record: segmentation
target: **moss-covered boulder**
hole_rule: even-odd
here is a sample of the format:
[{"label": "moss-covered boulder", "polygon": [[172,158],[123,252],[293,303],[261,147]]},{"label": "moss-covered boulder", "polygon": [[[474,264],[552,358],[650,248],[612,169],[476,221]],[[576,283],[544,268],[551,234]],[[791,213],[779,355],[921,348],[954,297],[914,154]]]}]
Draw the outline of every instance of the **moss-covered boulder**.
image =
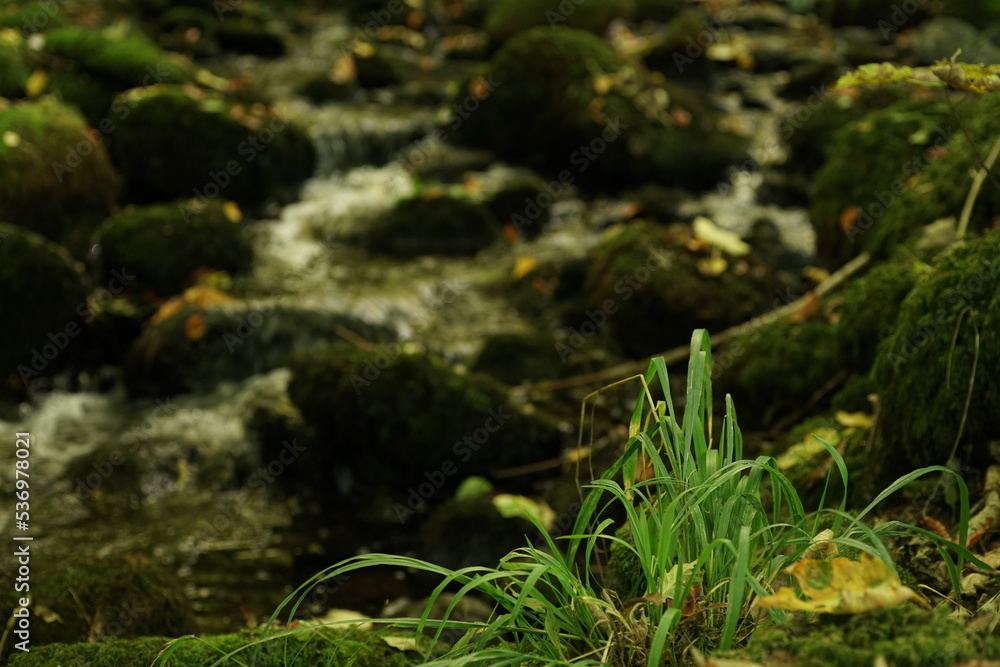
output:
[{"label": "moss-covered boulder", "polygon": [[48,31],[45,35],[44,52],[48,59],[49,80],[47,91],[59,95],[65,102],[76,105],[93,126],[98,127],[103,120],[116,121],[123,111],[111,108],[115,95],[131,88],[161,83],[178,84],[190,80],[191,76],[183,65],[173,60],[141,31],[131,26],[120,26],[99,30],[73,26],[65,26]]},{"label": "moss-covered boulder", "polygon": [[725,28],[724,24],[700,11],[693,9],[686,9],[673,17],[663,29],[656,46],[644,56],[645,65],[652,70],[661,72],[670,80],[682,80],[707,84],[716,71],[715,61],[705,55],[705,45],[715,43],[725,38],[722,32]]},{"label": "moss-covered boulder", "polygon": [[819,614],[818,618],[806,619],[800,615],[790,615],[787,623],[759,627],[750,638],[749,644],[739,655],[757,662],[785,661],[788,656],[794,656],[794,664],[803,667],[849,667],[874,663],[880,659],[898,667],[921,667],[932,665],[974,664],[979,661],[1000,658],[1000,638],[977,632],[960,619],[949,617],[944,609],[927,611],[909,602],[898,606],[852,615]]},{"label": "moss-covered boulder", "polygon": [[[922,227],[943,218],[952,217],[957,220],[962,212],[972,184],[974,172],[980,168],[988,149],[996,140],[996,119],[1000,113],[1000,95],[983,95],[969,100],[957,109],[962,126],[954,124],[942,149],[921,153],[918,173],[906,181],[904,191],[897,196],[895,191],[877,192],[876,204],[879,196],[888,202],[881,217],[873,215],[859,221],[844,233],[856,245],[876,255],[887,256],[902,243],[909,243],[917,238],[915,233]],[[1000,164],[994,164],[988,178],[979,193],[969,219],[969,230],[976,231],[992,228],[993,222],[1000,213],[1000,188],[990,184],[1000,180]]]},{"label": "moss-covered boulder", "polygon": [[746,139],[719,129],[719,116],[696,96],[656,75],[626,64],[605,41],[590,33],[560,26],[553,28],[542,26],[523,32],[508,41],[491,60],[486,76],[469,84],[470,94],[456,107],[457,139],[468,144],[489,149],[503,157],[555,172],[562,186],[582,180],[609,189],[646,180],[699,189],[713,185],[722,177],[725,168],[744,155]]},{"label": "moss-covered boulder", "polygon": [[0,306],[11,319],[11,326],[5,327],[0,335],[0,392],[12,383],[21,387],[36,377],[50,375],[64,366],[69,355],[68,350],[80,340],[84,325],[80,317],[81,308],[85,309],[86,292],[82,278],[66,250],[38,235],[18,227],[0,223]]},{"label": "moss-covered boulder", "polygon": [[588,31],[599,35],[603,34],[610,23],[617,19],[629,19],[636,8],[633,0],[595,0],[579,3],[556,0],[494,0],[484,22],[484,26],[494,44],[501,44],[518,33],[536,26],[564,26]]},{"label": "moss-covered boulder", "polygon": [[[525,546],[527,538],[538,532],[528,519],[521,517],[503,517],[487,494],[471,498],[452,499],[433,509],[420,530],[421,541],[419,557],[454,570],[474,566],[494,567],[510,551]],[[450,537],[456,534],[464,535],[462,549],[456,550]]]},{"label": "moss-covered boulder", "polygon": [[915,466],[946,463],[956,441],[958,458],[972,466],[989,461],[989,442],[1000,438],[995,417],[1000,409],[1000,255],[1000,232],[993,231],[947,253],[938,260],[932,269],[920,277],[900,307],[895,333],[881,343],[873,371],[882,401],[882,434],[892,455]]},{"label": "moss-covered boulder", "polygon": [[902,257],[875,266],[843,288],[793,316],[775,320],[746,332],[714,354],[714,373],[725,392],[732,394],[737,405],[742,407],[743,420],[750,426],[769,426],[785,414],[821,399],[823,404],[829,399],[853,410],[871,410],[866,396],[876,389],[867,379],[879,343],[894,331],[900,305],[925,267],[908,257]]},{"label": "moss-covered boulder", "polygon": [[[33,657],[42,645],[55,643],[96,642],[109,638],[120,639],[150,635],[175,637],[197,631],[195,618],[181,585],[173,575],[140,555],[126,557],[109,557],[45,568],[43,576],[31,579],[30,609],[32,616],[30,643]],[[18,605],[21,595],[12,589],[3,592],[0,608],[8,617]],[[8,640],[5,655],[12,645]]]},{"label": "moss-covered boulder", "polygon": [[252,260],[252,251],[239,222],[227,216],[226,207],[221,200],[196,201],[180,200],[172,203],[130,208],[123,213],[105,221],[95,234],[95,239],[101,246],[100,256],[104,280],[110,279],[112,270],[128,271],[136,277],[129,287],[138,291],[149,289],[162,296],[176,294],[189,285],[193,273],[202,268],[238,273],[248,269]]},{"label": "moss-covered boulder", "polygon": [[356,241],[375,251],[398,256],[409,256],[427,254],[452,255],[472,255],[491,244],[501,235],[502,227],[487,207],[470,201],[448,196],[419,196],[402,200],[372,224]]},{"label": "moss-covered boulder", "polygon": [[855,121],[847,123],[827,143],[826,161],[814,177],[810,194],[812,224],[816,230],[818,258],[829,268],[835,268],[859,253],[864,247],[864,232],[884,214],[895,198],[903,193],[912,178],[926,168],[947,143],[955,130],[948,104],[943,101],[905,99],[886,108],[872,111]]},{"label": "moss-covered boulder", "polygon": [[61,243],[77,254],[84,253],[92,229],[110,213],[119,191],[119,178],[112,165],[104,146],[89,134],[85,121],[74,109],[49,98],[35,102],[7,103],[0,101],[0,134],[5,138],[0,144],[0,219],[35,231]]},{"label": "moss-covered boulder", "polygon": [[[650,354],[683,344],[690,339],[690,332],[698,327],[718,331],[747,320],[769,308],[781,284],[773,271],[753,256],[733,257],[693,239],[689,229],[682,225],[666,228],[643,221],[611,228],[594,252],[588,269],[584,292],[589,296],[591,308],[577,325],[582,336],[591,335],[608,321],[625,351],[637,356]],[[701,250],[692,250],[687,246],[701,244]]]},{"label": "moss-covered boulder", "polygon": [[926,17],[926,11],[921,3],[913,3],[905,8],[897,0],[872,0],[863,5],[852,0],[820,0],[807,6],[823,20],[834,26],[857,25],[883,29],[889,36],[905,28],[913,27],[919,21]]},{"label": "moss-covered boulder", "polygon": [[472,367],[473,371],[485,374],[510,385],[516,385],[528,381],[539,381],[553,379],[571,373],[574,367],[568,366],[560,360],[554,337],[550,334],[538,332],[527,334],[498,334],[487,338]]},{"label": "moss-covered boulder", "polygon": [[393,333],[385,327],[372,325],[350,315],[265,303],[252,303],[227,300],[225,296],[202,287],[195,287],[176,297],[148,322],[146,328],[130,348],[124,361],[124,379],[130,394],[160,396],[183,392],[208,392],[224,381],[238,381],[253,375],[289,365],[294,350],[328,340],[336,327],[344,327],[369,341],[386,342],[394,339]]},{"label": "moss-covered boulder", "polygon": [[24,96],[26,82],[29,74],[29,70],[24,53],[24,41],[17,32],[5,30],[0,30],[0,97],[17,98]]},{"label": "moss-covered boulder", "polygon": [[300,624],[298,632],[279,637],[268,637],[260,631],[250,630],[232,634],[184,638],[171,647],[168,657],[160,658],[161,653],[171,640],[169,636],[151,636],[134,639],[111,639],[99,643],[57,644],[32,648],[30,652],[11,656],[11,667],[50,667],[54,665],[87,665],[91,667],[147,667],[155,663],[159,667],[211,667],[218,664],[221,657],[236,651],[233,660],[245,660],[252,655],[255,667],[311,667],[315,665],[333,665],[350,664],[359,667],[403,667],[422,664],[427,661],[420,653],[394,648],[372,631],[337,631],[328,626],[314,629]]},{"label": "moss-covered boulder", "polygon": [[126,91],[114,103],[128,108],[129,114],[120,121],[111,139],[110,154],[126,176],[126,195],[135,202],[171,201],[180,198],[221,198],[252,204],[283,195],[313,173],[315,155],[312,143],[304,131],[268,108],[235,106],[217,95],[180,86],[160,85]]},{"label": "moss-covered boulder", "polygon": [[390,345],[378,350],[365,351],[343,346],[323,346],[303,350],[293,359],[289,394],[306,421],[322,435],[324,466],[349,466],[356,480],[389,489],[398,497],[399,510],[406,516],[423,507],[432,497],[439,503],[447,498],[462,478],[553,456],[563,439],[555,425],[540,416],[523,413],[512,404],[501,385],[482,374],[460,374],[434,355],[405,352],[401,345]]},{"label": "moss-covered boulder", "polygon": [[538,236],[549,221],[551,203],[554,199],[553,192],[541,178],[524,175],[511,180],[489,195],[485,203],[497,220],[512,226],[520,237],[532,239]]}]

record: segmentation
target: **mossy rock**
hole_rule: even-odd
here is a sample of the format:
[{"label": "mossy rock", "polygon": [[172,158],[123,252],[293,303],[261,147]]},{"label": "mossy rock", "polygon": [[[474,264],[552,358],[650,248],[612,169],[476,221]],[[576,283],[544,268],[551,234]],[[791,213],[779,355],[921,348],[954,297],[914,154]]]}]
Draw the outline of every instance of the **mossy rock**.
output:
[{"label": "mossy rock", "polygon": [[600,329],[601,313],[611,325],[618,340],[629,354],[641,356],[665,350],[689,341],[691,331],[697,328],[719,331],[760,314],[772,304],[774,292],[782,286],[775,274],[752,255],[736,258],[724,255],[728,267],[716,275],[703,273],[704,262],[710,261],[713,250],[708,248],[697,251],[689,250],[684,243],[692,238],[685,225],[666,228],[642,221],[615,227],[608,231],[593,255],[587,274],[584,292],[589,295],[591,307],[601,312],[588,319]]},{"label": "mossy rock", "polygon": [[0,97],[13,98],[21,98],[25,92],[25,86],[29,74],[29,70],[24,52],[24,40],[16,33],[0,32]]},{"label": "mossy rock", "polygon": [[[514,225],[518,235],[528,239],[537,238],[550,219],[550,206],[554,198],[551,191],[546,186],[544,180],[525,176],[511,181],[492,194],[485,203],[497,220]],[[545,206],[540,206],[539,203],[550,202]]]},{"label": "mossy rock", "polygon": [[111,270],[128,271],[135,274],[135,280],[129,287],[134,290],[151,289],[162,297],[174,294],[188,286],[192,275],[197,269],[211,269],[237,273],[248,270],[252,260],[252,250],[243,232],[243,226],[230,220],[226,215],[223,202],[216,200],[202,202],[181,200],[171,203],[132,208],[121,214],[105,221],[95,234],[95,239],[101,246],[101,262],[104,280],[111,279]]},{"label": "mossy rock", "polygon": [[487,208],[481,204],[449,196],[417,197],[402,200],[367,229],[357,241],[375,251],[398,256],[410,256],[426,254],[451,255],[472,255],[493,243],[501,235],[501,226]]},{"label": "mossy rock", "polygon": [[448,497],[462,477],[535,461],[558,452],[563,439],[555,425],[539,415],[523,414],[511,404],[502,385],[477,373],[460,374],[434,355],[405,352],[398,343],[370,352],[343,346],[321,346],[302,350],[293,358],[289,394],[307,423],[318,430],[326,444],[321,465],[349,466],[358,480],[391,489],[403,503],[406,492],[433,480],[438,503]]},{"label": "mossy rock", "polygon": [[7,138],[0,145],[0,219],[30,229],[61,243],[76,254],[84,254],[92,229],[110,213],[119,191],[119,179],[103,146],[88,135],[85,121],[74,109],[51,99],[0,106],[0,134]]},{"label": "mossy rock", "polygon": [[900,30],[914,26],[927,15],[921,3],[913,3],[913,10],[904,11],[897,0],[870,0],[864,3],[853,0],[817,0],[812,8],[813,12],[823,20],[835,27],[850,25],[858,25],[886,30],[888,37]]},{"label": "mossy rock", "polygon": [[806,619],[796,615],[786,624],[760,627],[751,636],[749,644],[739,655],[758,662],[784,660],[786,656],[794,656],[794,664],[800,667],[851,667],[874,664],[880,657],[890,664],[900,667],[924,667],[928,665],[951,665],[961,662],[1000,657],[1000,638],[977,633],[960,620],[947,616],[946,610],[926,611],[910,602],[894,607],[853,615],[819,615],[818,619]]},{"label": "mossy rock", "polygon": [[5,3],[0,9],[0,28],[10,28],[19,30],[22,36],[43,32],[67,25],[68,19],[55,2],[31,2],[19,3]]},{"label": "mossy rock", "polygon": [[745,408],[742,413],[747,424],[768,425],[784,412],[802,406],[839,375],[847,373],[833,398],[849,385],[861,382],[865,387],[840,396],[842,408],[845,404],[853,405],[852,411],[871,411],[866,396],[876,390],[870,382],[864,382],[874,361],[878,344],[894,332],[900,305],[926,267],[905,255],[877,265],[839,291],[824,298],[803,321],[778,320],[747,332],[718,351],[714,358],[716,375],[725,391],[733,394],[736,404]]},{"label": "mossy rock", "polygon": [[635,8],[634,0],[592,0],[582,3],[577,3],[570,0],[494,0],[484,22],[484,27],[494,44],[499,45],[519,33],[536,26],[564,26],[603,35],[609,24],[616,19],[629,20]]},{"label": "mossy rock", "polygon": [[542,381],[568,375],[571,368],[561,361],[552,335],[538,332],[529,334],[499,334],[487,338],[472,367],[473,371],[484,374],[510,385],[517,385],[527,381]]},{"label": "mossy rock", "polygon": [[252,655],[255,667],[306,667],[349,664],[359,667],[403,667],[422,664],[426,661],[419,653],[394,649],[373,631],[340,631],[328,628],[312,629],[300,626],[300,631],[284,637],[268,638],[264,632],[247,630],[233,634],[184,638],[171,647],[168,658],[157,659],[170,641],[169,637],[153,636],[131,639],[111,639],[99,643],[57,644],[32,648],[30,652],[11,656],[11,667],[44,667],[85,664],[89,667],[148,667],[154,663],[159,667],[211,667],[218,664],[221,657],[238,650],[234,660],[245,660]]},{"label": "mossy rock", "polygon": [[[854,236],[855,244],[877,256],[888,256],[902,243],[913,240],[918,229],[939,219],[953,216],[956,220],[961,213],[972,184],[972,173],[981,167],[987,149],[996,139],[995,120],[1000,114],[1000,96],[984,95],[969,100],[958,109],[962,128],[955,124],[943,151],[936,152],[919,174],[907,182],[905,191],[886,206],[882,216],[865,225],[860,223],[847,233]],[[969,230],[976,231],[990,229],[1000,212],[1000,188],[992,182],[1000,180],[1000,164],[994,164],[976,200],[969,222]]]},{"label": "mossy rock", "polygon": [[627,65],[602,39],[590,33],[560,26],[553,28],[542,26],[525,31],[510,39],[490,61],[489,70],[479,86],[486,97],[466,99],[463,109],[468,110],[455,132],[458,141],[494,151],[498,156],[557,173],[563,186],[582,180],[606,189],[647,181],[694,188],[711,187],[723,176],[724,169],[745,155],[746,139],[718,130],[718,115],[693,94],[655,74]]},{"label": "mossy rock", "polygon": [[[32,616],[30,657],[36,659],[42,645],[60,643],[91,642],[107,638],[121,639],[149,635],[175,637],[197,631],[194,615],[181,585],[173,575],[141,556],[111,557],[46,568],[43,576],[32,579],[30,608]],[[19,595],[12,589],[4,591],[0,608],[8,616],[19,603]],[[21,664],[44,664],[24,660]]]},{"label": "mossy rock", "polygon": [[168,55],[140,31],[130,26],[125,30],[119,27],[96,30],[73,26],[52,29],[45,34],[44,54],[49,58],[49,80],[46,90],[55,93],[64,101],[77,106],[93,126],[98,127],[103,120],[117,121],[125,111],[111,108],[115,95],[131,88],[160,83],[183,83],[191,79],[186,69]]},{"label": "mossy rock", "polygon": [[859,207],[861,218],[850,224],[867,225],[867,216],[877,219],[904,189],[908,180],[930,162],[930,157],[946,143],[952,130],[949,126],[950,109],[946,103],[908,99],[881,110],[869,112],[858,120],[847,124],[834,135],[828,145],[826,162],[814,177],[811,192],[811,220],[817,235],[817,255],[827,268],[837,268],[862,250],[863,234],[852,234],[850,227],[846,228],[842,216],[848,207]]},{"label": "mossy rock", "polygon": [[303,130],[265,109],[257,113],[245,112],[237,122],[232,105],[217,95],[191,91],[181,87],[163,85],[131,90],[121,95],[114,103],[127,106],[130,112],[119,124],[111,139],[111,154],[126,176],[126,193],[135,202],[171,201],[183,197],[210,198],[218,197],[255,205],[268,198],[283,195],[313,173],[315,154],[311,141]]},{"label": "mossy rock", "polygon": [[223,381],[238,381],[253,375],[289,365],[294,351],[329,339],[331,331],[340,325],[370,341],[387,342],[394,338],[393,332],[384,327],[369,324],[350,315],[262,303],[233,302],[209,306],[187,303],[169,316],[150,323],[128,351],[124,364],[124,380],[130,394],[160,396],[183,392],[210,392]]},{"label": "mossy rock", "polygon": [[0,223],[0,304],[11,319],[12,325],[4,328],[3,343],[0,347],[0,392],[16,377],[18,384],[24,384],[39,375],[50,375],[64,366],[68,356],[67,350],[84,330],[79,308],[85,307],[86,291],[82,277],[74,267],[73,260],[65,250],[49,240],[22,228]]},{"label": "mossy rock", "polygon": [[881,343],[873,371],[882,401],[882,434],[892,456],[916,466],[945,464],[960,432],[957,457],[972,466],[989,462],[989,442],[998,438],[995,416],[1000,410],[1000,271],[1000,232],[992,231],[941,256],[932,269],[921,276],[900,306],[896,331]]}]

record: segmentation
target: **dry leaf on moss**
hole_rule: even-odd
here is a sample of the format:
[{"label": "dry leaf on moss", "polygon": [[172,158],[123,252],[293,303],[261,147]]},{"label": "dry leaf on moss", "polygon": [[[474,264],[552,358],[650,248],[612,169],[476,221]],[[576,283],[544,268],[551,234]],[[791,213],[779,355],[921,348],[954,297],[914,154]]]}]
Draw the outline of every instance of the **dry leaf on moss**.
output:
[{"label": "dry leaf on moss", "polygon": [[837,557],[829,561],[802,559],[784,570],[796,578],[807,600],[800,599],[793,588],[783,587],[774,594],[760,600],[759,607],[839,614],[854,614],[899,605],[909,599],[929,609],[929,604],[911,589],[902,585],[898,577],[880,560],[863,553],[860,561],[853,561],[844,557]]}]

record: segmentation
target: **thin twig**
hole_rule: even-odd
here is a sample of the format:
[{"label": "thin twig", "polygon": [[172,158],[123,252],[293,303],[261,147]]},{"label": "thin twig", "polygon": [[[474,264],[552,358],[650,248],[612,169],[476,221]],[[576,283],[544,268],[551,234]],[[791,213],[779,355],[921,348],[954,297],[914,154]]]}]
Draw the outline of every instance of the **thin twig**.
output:
[{"label": "thin twig", "polygon": [[[814,300],[832,291],[850,277],[864,268],[870,262],[870,255],[866,252],[860,254],[842,267],[804,296],[786,305],[768,312],[749,321],[710,336],[710,344],[715,347],[731,340],[750,330],[766,325],[797,312]],[[524,393],[535,393],[557,391],[575,387],[590,385],[644,372],[651,358],[662,356],[667,367],[687,358],[690,354],[690,345],[685,345],[636,361],[622,363],[602,370],[582,375],[550,381],[519,385],[511,390]]]},{"label": "thin twig", "polygon": [[956,238],[959,239],[963,238],[967,230],[973,207],[983,184],[986,178],[990,173],[993,165],[1000,154],[1000,137],[998,137],[985,161],[980,169],[976,173],[971,187],[964,205],[956,231]]}]

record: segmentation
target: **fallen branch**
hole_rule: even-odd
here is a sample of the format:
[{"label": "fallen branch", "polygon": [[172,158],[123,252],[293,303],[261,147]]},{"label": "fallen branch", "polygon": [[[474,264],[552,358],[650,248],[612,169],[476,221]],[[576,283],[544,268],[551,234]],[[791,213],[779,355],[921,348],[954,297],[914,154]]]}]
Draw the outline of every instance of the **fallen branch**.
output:
[{"label": "fallen branch", "polygon": [[[768,325],[777,320],[795,313],[816,299],[832,291],[851,276],[860,271],[870,262],[869,253],[861,253],[801,298],[766,313],[753,319],[720,332],[710,337],[710,342],[713,348],[729,341],[755,328]],[[535,393],[556,391],[605,382],[645,372],[651,358],[662,356],[668,367],[689,357],[690,345],[684,345],[640,360],[622,363],[596,372],[556,380],[525,384],[515,387],[511,390],[523,393]]]}]

